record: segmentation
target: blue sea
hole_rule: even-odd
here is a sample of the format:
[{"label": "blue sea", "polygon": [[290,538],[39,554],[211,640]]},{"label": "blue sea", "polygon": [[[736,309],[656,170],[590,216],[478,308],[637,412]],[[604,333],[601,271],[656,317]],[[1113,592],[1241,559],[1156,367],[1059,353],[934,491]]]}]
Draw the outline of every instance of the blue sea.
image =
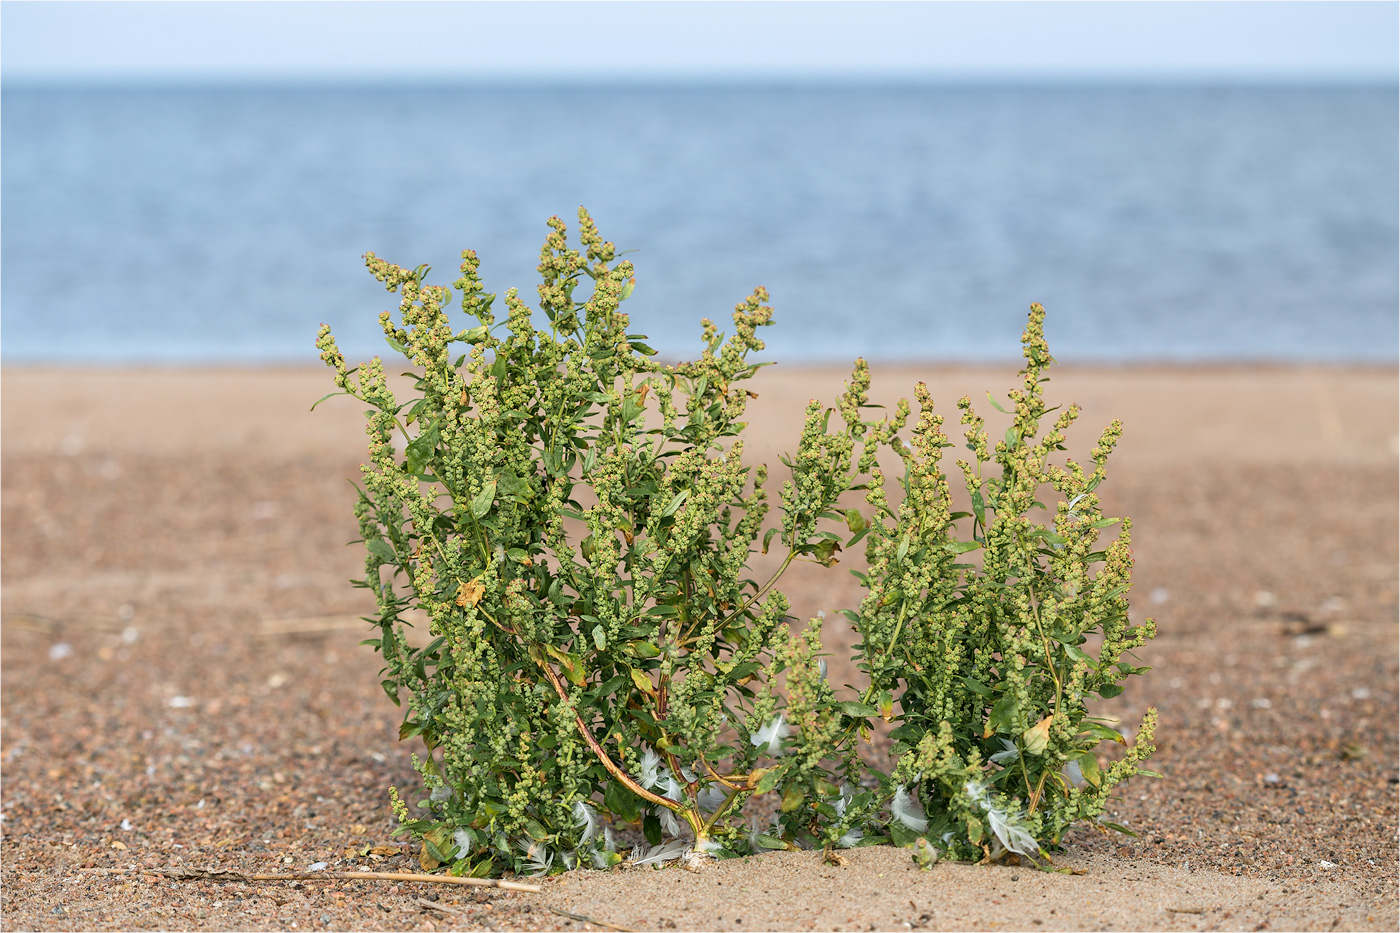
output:
[{"label": "blue sea", "polygon": [[788,362],[872,360],[1001,360],[1015,357],[1028,303],[1045,303],[1052,350],[1061,361],[1397,361],[1400,273],[1397,87],[945,87],[91,87],[7,87],[1,96],[0,353],[5,363],[314,363],[317,323],[330,322],[352,359],[385,351],[375,317],[396,302],[362,268],[366,250],[408,267],[431,263],[430,282],[451,283],[461,249],[476,248],[489,289],[516,287],[532,303],[545,220],[556,213],[571,226],[580,204],[638,268],[632,322],[668,358],[696,353],[702,316],[726,323],[734,305],[763,283],[777,311],[766,357]]}]

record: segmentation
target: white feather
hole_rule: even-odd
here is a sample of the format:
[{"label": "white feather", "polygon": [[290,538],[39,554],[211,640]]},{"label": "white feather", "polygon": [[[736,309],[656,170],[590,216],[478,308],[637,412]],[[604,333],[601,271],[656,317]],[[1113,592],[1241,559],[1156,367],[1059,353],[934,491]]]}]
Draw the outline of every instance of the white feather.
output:
[{"label": "white feather", "polygon": [[670,836],[675,837],[680,835],[681,829],[679,824],[673,812],[668,808],[663,807],[659,809],[659,817],[662,827]]},{"label": "white feather", "polygon": [[837,842],[837,846],[843,848],[849,848],[853,846],[863,838],[863,832],[857,828],[853,828],[846,832]]},{"label": "white feather", "polygon": [[689,850],[690,846],[681,840],[675,840],[649,848],[641,845],[634,849],[628,862],[638,866],[660,864],[680,858]]},{"label": "white feather", "polygon": [[459,855],[463,855],[470,851],[473,844],[472,837],[464,830],[459,829],[454,833],[452,838],[459,851]]},{"label": "white feather", "polygon": [[616,852],[616,844],[609,827],[604,827],[603,833],[604,851],[611,853]]},{"label": "white feather", "polygon": [[750,736],[750,743],[756,747],[765,749],[766,753],[771,756],[776,756],[780,753],[782,740],[788,733],[783,714],[779,714]]},{"label": "white feather", "polygon": [[714,812],[723,802],[726,796],[723,790],[716,786],[712,785],[701,791],[697,798],[700,807],[706,812]]},{"label": "white feather", "polygon": [[660,784],[662,780],[659,766],[660,762],[659,756],[653,749],[645,749],[640,764],[641,772],[638,779],[642,786],[649,789],[654,788]]},{"label": "white feather", "polygon": [[596,811],[584,801],[579,800],[574,803],[572,812],[574,828],[582,829],[583,833],[579,841],[580,846],[586,845],[597,832],[598,817]]},{"label": "white feather", "polygon": [[674,777],[666,771],[663,771],[665,787],[664,796],[675,801],[680,802],[682,798],[682,790],[679,784]]},{"label": "white feather", "polygon": [[909,829],[917,833],[924,833],[927,828],[927,819],[921,805],[909,795],[905,788],[901,786],[897,790],[891,804],[891,811],[895,819]]},{"label": "white feather", "polygon": [[1010,816],[1004,811],[991,807],[988,812],[989,823],[993,832],[1007,850],[1028,856],[1038,853],[1039,847],[1032,835],[1016,824],[1019,814],[1015,817]]},{"label": "white feather", "polygon": [[1012,742],[1005,738],[998,739],[1004,747],[1004,750],[991,755],[988,760],[993,763],[999,764],[1010,759],[1014,759],[1019,757],[1019,751],[1016,745]]},{"label": "white feather", "polygon": [[528,866],[531,875],[539,875],[547,873],[552,866],[554,855],[544,846],[540,843],[525,839],[521,839],[517,844],[522,853],[526,857]]},{"label": "white feather", "polygon": [[854,788],[848,783],[843,783],[840,788],[840,797],[833,806],[837,813],[838,817],[844,817],[847,808],[854,795]]}]

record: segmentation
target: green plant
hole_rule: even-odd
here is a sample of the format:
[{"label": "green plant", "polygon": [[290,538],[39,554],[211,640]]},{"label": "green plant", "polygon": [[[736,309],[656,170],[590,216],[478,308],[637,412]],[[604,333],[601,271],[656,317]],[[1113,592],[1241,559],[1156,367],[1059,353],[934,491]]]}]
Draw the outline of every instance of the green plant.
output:
[{"label": "green plant", "polygon": [[[680,853],[684,825],[700,851],[721,852],[790,844],[769,833],[742,833],[740,809],[753,794],[777,794],[788,838],[813,826],[821,814],[793,812],[815,793],[839,802],[842,793],[822,769],[825,748],[811,728],[789,739],[778,682],[787,667],[798,718],[836,705],[813,660],[814,641],[789,637],[785,624],[788,602],[773,584],[794,560],[832,561],[836,535],[816,529],[844,488],[846,465],[827,455],[814,421],[783,494],[783,526],[763,534],[763,551],[777,535],[786,553],[776,573],[761,583],[746,577],[768,507],[764,469],[744,466],[740,433],[760,327],[772,320],[761,288],[735,310],[729,340],[704,321],[704,353],[696,361],[661,366],[619,308],[635,286],[633,271],[580,210],[583,255],[568,246],[564,224],[554,217],[541,255],[539,301],[549,327],[540,331],[514,289],[505,294],[506,320],[498,323],[469,251],[455,285],[475,326],[455,332],[447,321],[448,288],[423,284],[427,267],[409,271],[367,254],[369,271],[400,297],[400,321],[380,315],[387,341],[414,363],[415,399],[396,400],[379,359],[350,370],[325,325],[317,341],[341,391],[368,404],[369,457],[356,511],[367,554],[363,581],[377,600],[383,687],[393,701],[408,698],[401,738],[420,736],[426,751],[414,761],[425,782],[427,815],[415,820],[395,794],[394,805],[404,827],[423,840],[425,864],[452,863],[456,872],[551,871],[583,862],[604,867],[620,860],[608,822],[638,823],[653,849],[634,853],[658,859]],[[431,641],[416,649],[404,638],[404,611],[416,606],[431,619]],[[586,299],[574,293],[586,279],[593,285]]]},{"label": "green plant", "polygon": [[[1099,536],[1121,520],[1102,516],[1096,490],[1105,477],[1105,464],[1123,429],[1114,420],[1091,451],[1092,471],[1071,460],[1053,464],[1080,409],[1070,406],[1042,434],[1044,373],[1052,361],[1043,333],[1044,309],[1033,304],[1024,336],[1023,388],[1010,392],[1011,412],[1010,427],[994,447],[967,397],[958,402],[972,461],[959,460],[970,508],[954,512],[949,482],[939,463],[949,441],[925,385],[915,389],[920,412],[908,443],[899,438],[911,414],[907,401],[883,422],[860,421],[868,378],[860,365],[844,410],[849,438],[865,433],[860,462],[872,517],[852,514],[852,526],[867,531],[867,572],[858,574],[866,593],[858,609],[846,612],[861,636],[860,665],[871,678],[864,698],[895,695],[899,708],[888,832],[898,845],[925,838],[957,857],[998,857],[1009,850],[1032,857],[1060,841],[1066,828],[1078,820],[1097,821],[1114,786],[1142,769],[1136,766],[1150,753],[1157,712],[1149,710],[1125,756],[1103,770],[1094,752],[1103,740],[1127,744],[1122,734],[1088,713],[1090,699],[1118,696],[1124,678],[1147,670],[1124,659],[1155,634],[1155,623],[1129,624],[1127,595],[1132,563],[1129,519],[1105,549]],[[903,459],[902,498],[894,504],[874,455],[884,445]],[[1046,486],[1060,497],[1048,523],[1032,519]]]},{"label": "green plant", "polygon": [[[446,312],[453,291],[367,253],[367,268],[400,298],[399,317],[379,315],[388,344],[412,363],[413,398],[397,400],[380,359],[350,369],[325,325],[316,341],[340,391],[368,404],[369,457],[355,510],[367,556],[361,586],[374,594],[384,692],[407,707],[399,737],[422,740],[420,816],[390,789],[400,828],[421,840],[424,866],[472,874],[560,871],[581,864],[605,868],[623,859],[610,828],[621,823],[641,830],[634,861],[658,862],[694,852],[722,855],[776,848],[916,842],[918,860],[1028,854],[1056,844],[1073,821],[1098,819],[1110,792],[1151,751],[1152,711],[1123,760],[1101,771],[1094,747],[1123,736],[1086,713],[1089,695],[1115,696],[1124,677],[1143,671],[1121,659],[1153,632],[1127,623],[1128,522],[1106,550],[1097,550],[1103,519],[1095,492],[1120,429],[1115,421],[1093,451],[1094,470],[1050,464],[1078,410],[1071,407],[1040,439],[1043,372],[1050,362],[1036,305],[1025,338],[1025,390],[1013,392],[1014,424],[994,450],[966,398],[960,403],[975,464],[961,463],[971,511],[955,512],[939,457],[949,443],[923,384],[911,442],[901,439],[911,413],[906,401],[887,419],[866,421],[870,372],[860,360],[835,411],[811,402],[780,495],[780,521],[768,528],[767,468],[745,466],[741,435],[760,328],[772,322],[763,288],[736,308],[728,340],[706,319],[699,359],[663,366],[620,310],[636,279],[580,209],[581,253],[569,247],[563,222],[554,217],[540,257],[542,330],[513,289],[499,323],[469,251],[454,286],[472,326],[454,331]],[[788,631],[788,600],[774,585],[795,560],[834,566],[842,550],[867,541],[861,607],[847,612],[862,637],[857,659],[869,682],[843,701],[827,682],[817,619],[796,636]],[[897,720],[894,774],[875,773],[859,755],[874,719]],[[887,447],[904,460],[902,493],[891,499],[876,456]],[[1044,485],[1063,495],[1051,526],[1028,518]],[[748,577],[750,561],[777,541],[777,569],[762,582]],[[430,636],[415,647],[405,635],[408,609],[426,612]],[[770,796],[771,825],[745,820],[745,804]],[[850,490],[864,491],[871,515],[836,505]],[[1084,648],[1090,635],[1103,635],[1095,655]]]}]

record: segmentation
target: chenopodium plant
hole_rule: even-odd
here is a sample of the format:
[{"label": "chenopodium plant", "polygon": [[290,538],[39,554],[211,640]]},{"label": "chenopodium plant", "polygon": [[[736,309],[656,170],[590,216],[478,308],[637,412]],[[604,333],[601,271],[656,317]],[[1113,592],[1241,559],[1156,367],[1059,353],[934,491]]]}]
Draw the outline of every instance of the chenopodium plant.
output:
[{"label": "chenopodium plant", "polygon": [[[868,568],[860,577],[866,593],[858,609],[846,612],[858,632],[860,667],[870,675],[864,701],[900,705],[892,746],[898,760],[886,787],[889,810],[885,831],[895,843],[957,858],[996,859],[1010,852],[1038,859],[1078,820],[1127,833],[1125,828],[1100,819],[1113,787],[1134,774],[1153,774],[1138,766],[1151,752],[1157,711],[1149,709],[1125,755],[1105,768],[1094,752],[1104,740],[1128,745],[1123,734],[1089,712],[1089,702],[1121,694],[1123,679],[1148,670],[1132,663],[1130,653],[1155,635],[1155,623],[1129,624],[1127,593],[1131,574],[1130,520],[1103,517],[1096,491],[1123,428],[1112,421],[1091,451],[1092,469],[1067,458],[1062,467],[1053,462],[1080,410],[1071,405],[1045,430],[1044,374],[1052,361],[1043,333],[1044,309],[1033,304],[1023,339],[1023,388],[1009,393],[1010,401],[1012,424],[994,446],[968,397],[958,402],[971,460],[956,461],[969,494],[970,511],[955,511],[941,456],[951,442],[924,383],[915,388],[919,412],[908,442],[899,437],[912,413],[906,400],[883,422],[861,421],[870,376],[860,361],[842,406],[847,438],[864,440],[856,471],[864,476],[870,518],[852,510],[851,527],[866,532]],[[902,498],[893,505],[875,455],[885,445],[903,460]],[[1047,488],[1060,497],[1052,513],[1039,498]],[[1114,524],[1121,530],[1105,548],[1099,539]]]},{"label": "chenopodium plant", "polygon": [[[857,794],[830,772],[818,718],[830,732],[839,707],[823,678],[812,633],[795,639],[785,625],[788,601],[773,583],[794,560],[833,562],[838,536],[818,529],[848,481],[850,445],[809,425],[791,481],[783,488],[783,523],[759,538],[768,506],[765,469],[744,466],[740,434],[760,328],[772,321],[761,287],[736,309],[728,340],[706,319],[703,355],[696,361],[661,366],[619,308],[636,284],[633,270],[580,209],[582,254],[568,245],[564,223],[554,217],[540,257],[539,305],[550,326],[540,330],[514,288],[505,294],[506,320],[498,321],[472,251],[464,252],[456,289],[472,327],[455,331],[448,321],[449,288],[424,284],[427,266],[408,271],[367,253],[367,268],[400,300],[398,321],[387,311],[379,316],[388,343],[412,361],[415,398],[396,400],[380,359],[351,369],[323,324],[316,342],[341,391],[367,404],[369,452],[356,512],[367,554],[362,585],[375,595],[384,691],[407,708],[400,737],[421,737],[426,754],[414,757],[426,795],[416,819],[394,791],[400,827],[421,839],[424,865],[448,864],[454,873],[550,872],[582,865],[608,867],[623,858],[610,826],[637,823],[650,844],[632,849],[633,860],[660,862],[687,853],[729,854],[816,838]],[[780,798],[780,828],[744,831],[740,809],[751,796],[772,793]],[[779,534],[786,553],[776,574],[761,583],[746,576],[754,552]],[[405,636],[405,611],[417,608],[430,618],[430,638],[416,648]],[[792,732],[785,716],[809,721],[807,731]],[[782,679],[796,699],[788,706],[777,689]],[[592,283],[586,301],[574,293],[587,279]]]}]

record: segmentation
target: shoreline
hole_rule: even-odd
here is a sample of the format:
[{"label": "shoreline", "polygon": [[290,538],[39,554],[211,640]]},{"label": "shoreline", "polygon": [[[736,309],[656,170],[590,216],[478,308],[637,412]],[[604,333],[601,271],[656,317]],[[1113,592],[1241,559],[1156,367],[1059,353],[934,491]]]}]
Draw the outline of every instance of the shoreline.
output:
[{"label": "shoreline", "polygon": [[[1050,404],[1076,402],[1084,411],[1070,441],[1086,452],[1109,419],[1122,420],[1125,432],[1115,463],[1180,463],[1184,461],[1390,463],[1400,451],[1400,369],[1382,369],[1054,367],[1045,391]],[[266,449],[282,456],[333,453],[359,458],[363,426],[359,406],[333,397],[309,414],[312,404],[335,389],[329,370],[318,366],[275,368],[150,369],[0,368],[0,437],[7,453],[72,450]],[[850,369],[765,367],[747,384],[758,394],[745,415],[756,424],[785,426],[778,431],[755,431],[748,450],[754,459],[774,464],[786,444],[795,443],[802,411],[811,397],[832,405],[843,389]],[[900,397],[911,397],[915,382],[926,381],[953,434],[956,400],[966,393],[993,428],[999,416],[986,402],[986,391],[1003,394],[1017,385],[1017,365],[933,368],[931,364],[914,367],[872,366],[872,401],[890,406]],[[411,386],[397,376],[390,383],[401,396]]]}]

